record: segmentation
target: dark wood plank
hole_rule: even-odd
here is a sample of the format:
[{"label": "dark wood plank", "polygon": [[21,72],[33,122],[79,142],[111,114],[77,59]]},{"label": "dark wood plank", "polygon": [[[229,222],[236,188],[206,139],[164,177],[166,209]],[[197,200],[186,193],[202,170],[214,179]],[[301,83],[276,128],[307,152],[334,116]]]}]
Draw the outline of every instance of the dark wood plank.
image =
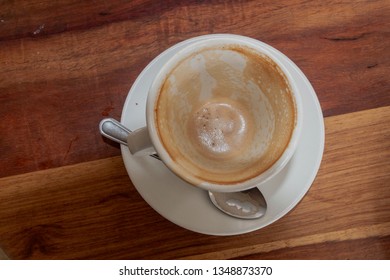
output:
[{"label": "dark wood plank", "polygon": [[127,1],[98,1],[90,2],[70,0],[56,1],[16,1],[1,1],[0,6],[0,126],[2,133],[0,139],[0,177],[67,165],[119,155],[119,150],[103,141],[97,130],[97,125],[101,118],[108,116],[119,118],[125,98],[133,82],[141,71],[156,55],[179,41],[202,34],[217,33],[236,33],[256,38],[272,45],[288,55],[307,74],[318,94],[325,116],[329,116],[383,106],[390,105],[390,84],[388,80],[390,60],[389,22],[390,12],[386,1],[335,1],[322,3],[299,0],[281,2],[267,1],[152,1],[145,0]]},{"label": "dark wood plank", "polygon": [[27,1],[17,0],[15,1],[2,1],[0,4],[0,20],[2,24],[0,31],[0,41],[24,38],[29,36],[33,38],[76,30],[92,29],[109,23],[126,20],[136,21],[139,18],[142,22],[145,18],[157,16],[155,14],[151,14],[150,11],[163,11],[165,4],[159,1],[144,0],[126,1],[105,1],[99,0],[91,2],[86,1],[66,0],[59,1],[37,0]]}]

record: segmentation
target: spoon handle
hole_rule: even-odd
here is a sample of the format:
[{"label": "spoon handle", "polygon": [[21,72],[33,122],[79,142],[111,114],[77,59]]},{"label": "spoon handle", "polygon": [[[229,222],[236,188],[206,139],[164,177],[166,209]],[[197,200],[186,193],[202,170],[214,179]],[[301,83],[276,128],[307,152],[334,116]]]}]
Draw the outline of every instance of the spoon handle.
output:
[{"label": "spoon handle", "polygon": [[116,120],[112,118],[106,118],[101,121],[99,125],[100,133],[107,138],[112,140],[116,142],[127,146],[127,138],[129,134],[131,131]]},{"label": "spoon handle", "polygon": [[[115,142],[128,146],[127,142],[127,138],[129,134],[131,131],[119,122],[116,120],[112,118],[105,118],[100,122],[99,127],[100,133],[105,137],[114,141]],[[155,154],[150,155],[150,156],[159,160],[160,160],[159,155]]]}]

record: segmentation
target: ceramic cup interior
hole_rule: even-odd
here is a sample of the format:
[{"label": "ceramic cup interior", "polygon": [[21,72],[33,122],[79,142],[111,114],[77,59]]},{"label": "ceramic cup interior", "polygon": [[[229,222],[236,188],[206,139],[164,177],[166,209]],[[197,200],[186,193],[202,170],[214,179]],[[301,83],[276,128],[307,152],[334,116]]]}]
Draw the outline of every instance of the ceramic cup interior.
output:
[{"label": "ceramic cup interior", "polygon": [[147,103],[147,121],[150,137],[157,152],[165,164],[177,175],[193,185],[216,191],[235,191],[249,188],[265,181],[277,173],[291,157],[297,143],[301,119],[299,94],[289,74],[280,63],[261,47],[235,39],[220,38],[212,40],[206,40],[189,46],[178,53],[163,67],[151,86]]}]

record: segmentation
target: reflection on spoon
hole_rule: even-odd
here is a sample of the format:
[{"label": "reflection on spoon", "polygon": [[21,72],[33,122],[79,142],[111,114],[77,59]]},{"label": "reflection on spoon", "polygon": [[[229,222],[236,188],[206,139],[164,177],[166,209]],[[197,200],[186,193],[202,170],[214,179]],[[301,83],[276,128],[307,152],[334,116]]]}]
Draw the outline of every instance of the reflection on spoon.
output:
[{"label": "reflection on spoon", "polygon": [[245,201],[241,201],[234,199],[230,199],[226,201],[226,204],[230,207],[237,207],[235,208],[239,211],[241,211],[246,214],[256,211],[256,206],[255,206],[249,202]]},{"label": "reflection on spoon", "polygon": [[213,204],[219,209],[223,212],[229,215],[237,218],[248,219],[254,219],[262,217],[266,214],[267,204],[264,197],[260,191],[257,187],[250,189],[245,191],[224,193],[213,192],[209,191],[209,196]]}]

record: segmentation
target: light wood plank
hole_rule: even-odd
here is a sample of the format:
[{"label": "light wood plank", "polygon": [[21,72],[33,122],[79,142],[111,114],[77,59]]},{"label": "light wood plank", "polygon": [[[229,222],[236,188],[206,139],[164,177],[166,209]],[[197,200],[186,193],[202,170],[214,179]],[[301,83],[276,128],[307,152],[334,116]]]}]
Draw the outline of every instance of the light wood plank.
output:
[{"label": "light wood plank", "polygon": [[267,253],[278,250],[324,243],[325,244],[334,242],[351,241],[360,239],[379,238],[390,236],[390,222],[382,224],[362,227],[353,228],[341,231],[329,232],[303,236],[291,239],[287,239],[261,244],[255,244],[255,245],[214,252],[197,255],[193,255],[183,259],[227,259],[245,257],[243,256]]},{"label": "light wood plank", "polygon": [[[306,258],[310,248],[322,248],[326,257],[326,244],[331,244],[337,258],[337,247],[343,249],[347,241],[364,250],[369,243],[374,248],[378,248],[377,252],[371,252],[370,257],[389,258],[390,214],[390,125],[390,106],[371,110],[325,118],[326,144],[323,161],[318,175],[309,192],[298,206],[285,217],[264,229],[240,236],[216,237],[197,234],[178,227],[167,221],[150,208],[137,193],[128,177],[120,157],[116,157],[13,176],[0,178],[0,246],[11,259],[165,259],[188,258],[257,258],[279,256],[281,250],[294,250],[294,258]],[[354,258],[355,254],[342,251],[340,258]],[[365,258],[360,253],[358,258]]]}]

